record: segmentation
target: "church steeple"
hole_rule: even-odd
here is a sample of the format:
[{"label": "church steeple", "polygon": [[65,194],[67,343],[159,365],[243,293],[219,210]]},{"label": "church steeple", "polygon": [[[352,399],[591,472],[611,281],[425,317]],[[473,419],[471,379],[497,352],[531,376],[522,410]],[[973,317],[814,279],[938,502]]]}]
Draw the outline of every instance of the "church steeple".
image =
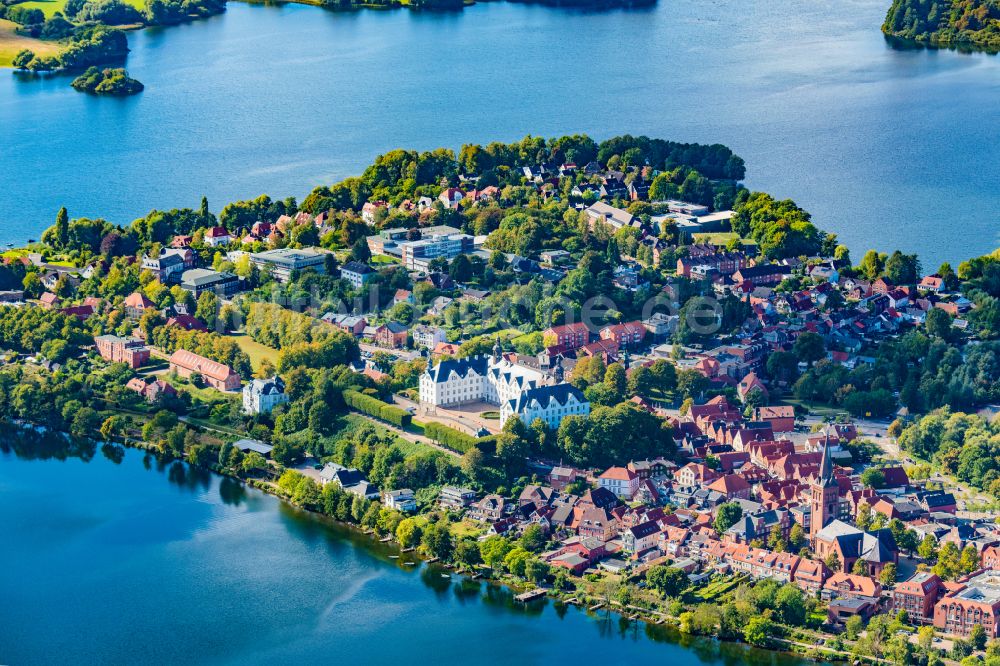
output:
[{"label": "church steeple", "polygon": [[825,437],[823,448],[823,455],[819,472],[819,482],[823,487],[827,487],[831,485],[837,485],[833,472],[833,464],[830,451],[829,438],[829,434],[827,430]]},{"label": "church steeple", "polygon": [[816,536],[827,524],[838,518],[839,510],[839,486],[834,476],[834,467],[831,455],[829,441],[829,433],[827,429],[823,445],[822,458],[818,474],[810,489],[810,537],[814,550],[816,549]]}]

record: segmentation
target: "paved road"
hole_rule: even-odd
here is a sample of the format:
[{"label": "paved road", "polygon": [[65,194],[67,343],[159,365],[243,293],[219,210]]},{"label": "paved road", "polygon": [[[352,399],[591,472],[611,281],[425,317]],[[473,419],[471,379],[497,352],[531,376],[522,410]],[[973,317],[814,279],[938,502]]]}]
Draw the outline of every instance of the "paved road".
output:
[{"label": "paved road", "polygon": [[411,361],[421,357],[421,354],[417,351],[411,351],[385,348],[363,342],[359,342],[359,348],[363,351],[373,354],[377,352],[386,353],[406,361]]}]

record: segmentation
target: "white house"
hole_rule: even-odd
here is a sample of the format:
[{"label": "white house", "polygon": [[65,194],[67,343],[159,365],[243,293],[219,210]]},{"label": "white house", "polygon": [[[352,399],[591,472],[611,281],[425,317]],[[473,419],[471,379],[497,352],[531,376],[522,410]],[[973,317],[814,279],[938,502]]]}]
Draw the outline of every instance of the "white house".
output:
[{"label": "white house", "polygon": [[203,239],[206,246],[214,247],[228,245],[233,239],[225,227],[219,226],[215,226],[205,231]]},{"label": "white house", "polygon": [[383,500],[383,504],[388,508],[404,512],[416,511],[417,507],[414,492],[410,489],[400,489],[389,491],[384,493]]},{"label": "white house", "polygon": [[600,475],[598,482],[599,486],[612,492],[617,496],[630,501],[638,490],[640,481],[639,476],[633,471],[625,467],[616,467],[610,468]]},{"label": "white house", "polygon": [[626,550],[638,554],[656,546],[658,541],[661,530],[658,524],[654,521],[647,521],[626,530],[622,535],[622,541]]},{"label": "white house", "polygon": [[414,345],[418,347],[422,347],[433,350],[439,342],[447,342],[446,333],[443,328],[424,325],[418,325],[411,330]]},{"label": "white house", "polygon": [[557,428],[565,416],[587,416],[590,412],[590,404],[579,389],[570,384],[563,383],[554,385],[545,385],[531,388],[522,392],[516,397],[508,400],[502,404],[500,415],[500,423],[502,427],[510,417],[520,418],[525,424],[530,424],[536,419],[542,419],[549,428]]},{"label": "white house", "polygon": [[341,278],[347,280],[355,289],[359,289],[369,280],[374,277],[375,271],[367,264],[355,261],[352,261],[345,264],[341,267],[340,274]]},{"label": "white house", "polygon": [[269,379],[252,379],[243,389],[243,411],[249,414],[270,413],[276,405],[287,402],[289,398],[285,392],[285,386],[283,380],[277,375]]}]

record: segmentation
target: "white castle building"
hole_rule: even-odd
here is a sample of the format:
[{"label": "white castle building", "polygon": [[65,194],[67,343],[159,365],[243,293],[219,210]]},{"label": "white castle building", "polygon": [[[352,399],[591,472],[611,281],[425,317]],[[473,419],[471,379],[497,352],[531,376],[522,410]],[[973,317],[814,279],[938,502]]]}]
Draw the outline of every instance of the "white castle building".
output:
[{"label": "white castle building", "polygon": [[498,343],[494,348],[492,356],[480,356],[442,361],[426,370],[419,379],[420,403],[439,407],[451,407],[473,402],[483,402],[500,406],[500,422],[501,426],[514,414],[530,424],[535,418],[541,418],[552,427],[557,427],[563,416],[589,414],[590,406],[580,391],[571,385],[562,383],[562,367],[557,365],[553,386],[551,380],[542,372],[513,363],[503,357]]}]

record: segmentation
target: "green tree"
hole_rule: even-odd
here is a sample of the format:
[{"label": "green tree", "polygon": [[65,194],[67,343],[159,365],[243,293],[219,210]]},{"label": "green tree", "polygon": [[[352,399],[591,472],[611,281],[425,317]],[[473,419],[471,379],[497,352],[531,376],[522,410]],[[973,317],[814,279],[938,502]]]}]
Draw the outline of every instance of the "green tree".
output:
[{"label": "green tree", "polygon": [[800,361],[807,363],[810,367],[816,362],[824,358],[826,354],[825,345],[822,337],[818,334],[810,331],[806,331],[797,337],[793,345],[793,352]]},{"label": "green tree", "polygon": [[770,620],[762,616],[750,618],[744,630],[744,639],[750,644],[759,647],[765,647],[769,646],[771,642],[771,638],[774,634],[774,625]]},{"label": "green tree", "polygon": [[718,534],[722,534],[739,521],[743,514],[742,506],[736,502],[729,502],[719,506],[716,517],[713,524]]},{"label": "green tree", "polygon": [[542,527],[537,524],[530,524],[524,531],[519,541],[522,547],[532,553],[538,553],[543,549],[547,541],[545,533]]},{"label": "green tree", "polygon": [[984,650],[986,647],[988,635],[982,624],[974,624],[970,631],[968,639],[976,650]]},{"label": "green tree", "polygon": [[879,574],[879,580],[882,585],[887,587],[892,585],[896,582],[897,576],[897,569],[896,564],[889,562],[882,570]]},{"label": "green tree", "polygon": [[646,577],[647,585],[668,597],[677,597],[691,584],[683,570],[674,567],[659,565],[655,565],[646,572]]},{"label": "green tree", "polygon": [[413,547],[420,543],[423,535],[422,529],[417,521],[413,518],[405,518],[399,523],[394,534],[402,547],[407,548]]},{"label": "green tree", "polygon": [[439,521],[425,528],[422,538],[421,544],[428,553],[443,560],[448,560],[452,553],[453,547],[453,543],[449,527],[447,521]]}]

